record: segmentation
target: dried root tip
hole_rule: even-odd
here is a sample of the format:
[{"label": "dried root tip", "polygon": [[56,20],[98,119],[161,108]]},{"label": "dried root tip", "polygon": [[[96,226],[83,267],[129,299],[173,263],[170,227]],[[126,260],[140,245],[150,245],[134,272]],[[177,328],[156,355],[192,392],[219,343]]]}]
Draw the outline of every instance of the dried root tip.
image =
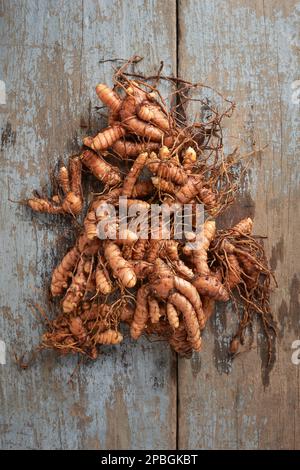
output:
[{"label": "dried root tip", "polygon": [[150,152],[154,150],[158,150],[160,145],[159,143],[155,142],[142,143],[123,140],[118,140],[113,144],[112,148],[114,152],[124,159],[138,156],[141,152],[148,151]]},{"label": "dried root tip", "polygon": [[153,324],[158,323],[160,318],[160,308],[158,302],[155,298],[149,297],[148,296],[148,301],[149,315],[150,319]]},{"label": "dried root tip", "polygon": [[91,259],[87,259],[89,260],[85,261],[84,266],[83,264],[83,269],[86,274],[90,274],[92,268],[92,264],[93,264]]},{"label": "dried root tip", "polygon": [[112,292],[112,284],[107,271],[102,265],[102,264],[99,259],[96,269],[95,276],[96,287],[97,291],[104,295],[107,295]]},{"label": "dried root tip", "polygon": [[170,125],[168,117],[166,116],[162,110],[161,110],[159,105],[155,105],[150,103],[144,102],[138,109],[137,113],[138,117],[144,121],[152,122],[154,124],[161,129],[165,131],[169,130],[170,129]]},{"label": "dried root tip", "polygon": [[69,174],[68,170],[65,166],[61,166],[59,170],[58,177],[58,182],[60,186],[64,192],[66,194],[71,191]]},{"label": "dried root tip", "polygon": [[118,331],[112,330],[113,329],[109,329],[105,331],[96,335],[94,341],[95,339],[96,344],[113,345],[119,344],[121,343],[123,339],[123,335]]},{"label": "dried root tip", "polygon": [[94,347],[91,347],[89,351],[87,353],[88,357],[93,360],[96,360],[98,357],[98,351],[96,346],[92,346]]},{"label": "dried root tip", "polygon": [[84,227],[87,238],[90,240],[94,239],[97,235],[97,219],[94,210],[90,210],[84,220]]},{"label": "dried root tip", "polygon": [[116,124],[111,127],[105,129],[99,133],[94,137],[87,137],[83,139],[83,143],[88,147],[92,148],[93,150],[100,151],[106,150],[114,144],[118,140],[125,135],[126,131],[121,125]]},{"label": "dried root tip", "polygon": [[216,299],[225,302],[229,300],[229,295],[226,289],[218,279],[213,275],[207,276],[198,276],[193,282],[193,284],[201,295]]},{"label": "dried root tip", "polygon": [[51,284],[50,288],[52,296],[57,296],[62,294],[67,287],[67,282],[68,278],[72,276],[72,273],[79,259],[80,254],[76,246],[75,246],[66,254],[58,266],[54,270],[52,276]]},{"label": "dried root tip", "polygon": [[104,251],[105,257],[109,264],[114,274],[120,281],[124,287],[130,288],[135,286],[137,279],[134,271],[131,264],[126,260],[123,257],[120,250],[116,244],[111,241],[104,241]]},{"label": "dried root tip", "polygon": [[236,250],[235,246],[231,243],[225,238],[224,241],[223,239],[220,245],[220,248],[228,254],[234,254]]},{"label": "dried root tip", "polygon": [[181,260],[173,262],[172,261],[172,265],[177,274],[182,277],[182,278],[190,281],[194,279],[194,273],[192,269],[185,265],[185,263]]},{"label": "dried root tip", "polygon": [[231,234],[237,236],[246,235],[250,235],[252,231],[253,227],[253,222],[251,218],[246,218],[244,219],[243,219],[233,227],[231,231],[233,233]]},{"label": "dried root tip", "polygon": [[189,282],[175,275],[174,281],[174,285],[177,290],[184,296],[189,300],[195,311],[198,319],[200,329],[203,329],[205,324],[205,316],[203,312],[202,304],[201,299],[196,288]]},{"label": "dried root tip", "polygon": [[85,166],[92,172],[95,177],[101,181],[109,186],[114,186],[120,183],[121,179],[121,175],[119,169],[111,165],[98,155],[90,150],[87,150],[82,153],[80,158]]},{"label": "dried root tip", "polygon": [[125,196],[130,197],[132,193],[133,188],[137,180],[145,165],[148,158],[148,153],[146,152],[142,152],[137,158],[131,168],[125,179],[123,184],[122,195]]},{"label": "dried root tip", "polygon": [[28,201],[28,205],[35,210],[40,212],[57,213],[69,213],[76,216],[82,211],[83,205],[83,201],[81,193],[81,163],[77,156],[70,159],[69,167],[70,169],[70,175],[68,170],[65,166],[61,166],[58,175],[58,181],[65,194],[65,197],[61,205],[58,195],[53,197],[51,202],[45,199],[32,198]]},{"label": "dried root tip", "polygon": [[216,225],[215,221],[214,221],[209,220],[204,223],[203,234],[204,239],[203,241],[203,245],[204,249],[208,250],[210,244],[215,237],[216,231]]},{"label": "dried root tip", "polygon": [[86,290],[86,284],[87,280],[86,275],[84,272],[84,262],[85,261],[81,260],[78,265],[76,274],[74,276],[71,284],[67,291],[62,303],[62,308],[64,313],[70,313],[75,311],[83,297]]},{"label": "dried root tip", "polygon": [[165,145],[163,145],[159,150],[159,158],[162,160],[168,160],[170,157],[170,152],[169,148]]},{"label": "dried root tip", "polygon": [[27,201],[27,205],[33,210],[38,212],[42,212],[50,214],[61,214],[65,212],[62,206],[58,206],[56,205],[52,202],[46,199],[40,198],[32,198],[28,200]]},{"label": "dried root tip", "polygon": [[189,169],[193,167],[197,160],[197,156],[195,151],[192,147],[188,147],[184,152],[183,154],[183,158],[182,162],[184,169]]},{"label": "dried root tip", "polygon": [[101,83],[96,86],[96,91],[97,95],[102,102],[104,104],[111,109],[113,113],[118,113],[120,110],[122,105],[122,101],[118,94],[106,85]]},{"label": "dried root tip", "polygon": [[131,337],[136,340],[140,337],[147,323],[149,315],[148,302],[147,298],[149,291],[148,286],[144,285],[140,287],[137,293],[136,306],[133,319],[130,330]]},{"label": "dried root tip", "polygon": [[178,313],[176,309],[172,303],[168,302],[167,303],[167,316],[170,326],[174,329],[178,328],[179,326],[179,318]]},{"label": "dried root tip", "polygon": [[201,347],[201,341],[200,330],[197,318],[196,313],[192,305],[184,296],[180,294],[175,292],[175,293],[170,295],[168,301],[172,303],[176,308],[183,315],[186,328],[188,335],[188,339],[192,347],[196,351],[200,351]]},{"label": "dried root tip", "polygon": [[[216,231],[216,226],[214,221],[206,221],[203,228],[202,235],[199,239],[195,238],[194,240],[191,240],[191,243],[186,245],[183,250],[186,255],[190,257],[195,269],[195,272],[204,276],[210,276],[210,270],[207,261],[207,251],[209,248],[211,241],[214,239]],[[192,235],[195,237],[195,234]]]},{"label": "dried root tip", "polygon": [[145,90],[141,88],[140,84],[133,80],[129,82],[131,83],[130,84],[126,89],[126,93],[129,95],[134,97],[135,99],[134,104],[135,102],[135,107],[137,104],[141,104],[143,101],[148,99],[148,95]]}]

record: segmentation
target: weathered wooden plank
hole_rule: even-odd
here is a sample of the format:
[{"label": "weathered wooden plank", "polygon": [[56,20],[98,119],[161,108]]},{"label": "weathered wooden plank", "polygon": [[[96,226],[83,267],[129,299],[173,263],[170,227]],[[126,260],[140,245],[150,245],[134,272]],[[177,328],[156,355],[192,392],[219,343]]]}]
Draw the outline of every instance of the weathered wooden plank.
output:
[{"label": "weathered wooden plank", "polygon": [[235,146],[240,138],[244,140],[243,150],[251,150],[254,141],[259,148],[269,143],[268,149],[256,159],[246,180],[240,200],[241,208],[234,207],[226,218],[227,223],[236,222],[240,216],[255,214],[255,232],[268,236],[266,246],[271,265],[277,276],[279,287],[272,296],[272,306],[279,323],[279,332],[276,361],[268,372],[261,365],[261,357],[265,346],[261,336],[257,337],[252,351],[238,357],[233,364],[225,357],[229,339],[233,331],[230,309],[220,309],[204,335],[204,351],[190,362],[181,359],[179,366],[179,448],[204,448],[295,449],[300,447],[299,366],[292,364],[292,342],[299,338],[299,259],[298,255],[299,209],[299,123],[299,2],[292,0],[282,2],[275,0],[260,1],[218,0],[179,0],[179,75],[195,81],[205,81],[236,101],[237,111],[228,126],[227,134],[231,136],[229,147]]},{"label": "weathered wooden plank", "polygon": [[14,363],[14,351],[18,354],[37,345],[42,331],[41,323],[31,312],[30,303],[35,302],[47,310],[52,309],[46,297],[51,270],[72,240],[73,231],[63,219],[34,215],[26,208],[10,202],[8,198],[17,200],[28,196],[33,188],[50,187],[51,172],[59,157],[68,155],[77,150],[84,134],[96,130],[101,124],[101,119],[94,109],[98,103],[93,89],[100,80],[110,83],[112,63],[99,64],[100,59],[120,57],[126,58],[135,53],[146,56],[141,68],[152,74],[162,58],[172,68],[176,61],[175,1],[151,0],[95,0],[53,1],[13,0],[9,2],[1,2],[1,79],[6,83],[7,97],[6,105],[1,105],[1,265],[1,294],[0,339],[5,341],[7,350],[6,365],[0,365],[1,427],[0,438],[1,448],[63,448],[67,449],[82,448],[174,448],[176,444],[176,375],[175,358],[162,343],[153,344],[145,340],[132,345],[129,340],[119,348],[110,348],[96,363],[80,367],[69,382],[70,375],[76,365],[76,359],[55,359],[53,354],[45,353],[28,370],[20,372]]}]

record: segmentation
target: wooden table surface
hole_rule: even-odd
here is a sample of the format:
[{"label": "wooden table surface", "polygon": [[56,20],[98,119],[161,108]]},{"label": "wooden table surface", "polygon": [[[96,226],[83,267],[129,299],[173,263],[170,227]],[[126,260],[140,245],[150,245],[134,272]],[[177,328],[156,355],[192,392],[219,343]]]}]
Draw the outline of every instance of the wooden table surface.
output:
[{"label": "wooden table surface", "polygon": [[[0,65],[1,183],[1,223],[0,340],[6,347],[6,364],[0,364],[0,448],[69,449],[300,449],[299,378],[300,366],[292,362],[292,342],[300,339],[299,270],[299,132],[300,86],[299,57],[300,46],[299,27],[300,3],[293,0],[74,0],[1,0],[0,8],[1,61]],[[203,351],[189,360],[177,358],[163,343],[144,340],[134,343],[128,339],[119,348],[109,347],[98,361],[81,366],[70,376],[77,363],[76,358],[59,358],[47,351],[26,370],[20,372],[14,358],[36,346],[44,326],[33,312],[35,303],[51,311],[47,295],[51,271],[72,241],[72,230],[62,217],[37,216],[25,207],[12,202],[27,197],[33,189],[50,188],[50,176],[59,159],[77,151],[83,136],[104,124],[94,107],[99,104],[93,87],[100,81],[111,83],[112,63],[100,60],[111,58],[127,58],[135,53],[145,57],[135,70],[153,74],[163,59],[166,71],[194,81],[204,81],[233,99],[238,104],[234,117],[226,123],[229,149],[241,142],[245,152],[268,144],[267,149],[255,158],[244,181],[238,203],[225,218],[229,224],[246,215],[255,215],[255,232],[267,236],[265,243],[270,264],[277,276],[279,287],[272,295],[272,308],[280,326],[275,357],[267,371],[263,365],[266,346],[261,333],[257,331],[252,350],[230,361],[226,352],[234,326],[230,308],[219,310],[205,332]]]}]

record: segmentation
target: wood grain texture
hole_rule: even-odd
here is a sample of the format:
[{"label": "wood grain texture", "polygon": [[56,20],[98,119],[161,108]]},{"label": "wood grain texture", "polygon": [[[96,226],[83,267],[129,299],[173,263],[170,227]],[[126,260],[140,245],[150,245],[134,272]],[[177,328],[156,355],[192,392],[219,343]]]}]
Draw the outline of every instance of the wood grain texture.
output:
[{"label": "wood grain texture", "polygon": [[240,355],[232,364],[226,353],[235,326],[230,308],[219,310],[204,335],[203,353],[189,361],[179,360],[179,448],[232,449],[300,449],[299,368],[291,362],[292,342],[300,337],[299,281],[299,173],[299,80],[299,19],[300,9],[299,2],[288,0],[284,2],[273,0],[258,1],[222,0],[179,0],[179,75],[191,80],[206,82],[237,102],[237,112],[227,125],[229,140],[228,148],[232,148],[243,138],[242,149],[248,151],[268,144],[268,148],[256,158],[245,180],[240,197],[240,210],[236,205],[226,217],[226,223],[236,222],[240,216],[255,215],[254,232],[268,237],[265,243],[271,266],[275,271],[280,287],[272,294],[272,309],[279,323],[279,332],[275,361],[267,371],[262,365],[266,345],[260,333],[256,335],[254,348],[251,352]]},{"label": "wood grain texture", "polygon": [[35,302],[49,312],[53,309],[47,299],[47,290],[51,271],[72,241],[74,229],[63,218],[34,215],[26,208],[9,201],[28,197],[33,189],[44,187],[49,193],[51,172],[61,156],[66,157],[77,150],[83,136],[94,131],[104,123],[93,107],[99,105],[94,89],[99,80],[111,83],[112,63],[99,63],[101,59],[126,58],[135,53],[146,57],[142,69],[152,74],[163,59],[169,64],[169,71],[176,66],[176,1],[110,0],[51,0],[13,0],[9,2],[1,2],[1,79],[6,83],[7,97],[6,105],[1,105],[1,292],[0,339],[5,341],[7,350],[7,365],[0,365],[0,393],[1,413],[0,448],[53,449],[175,448],[176,442],[176,377],[175,356],[161,343],[152,344],[144,339],[133,345],[128,341],[119,348],[108,348],[96,363],[85,365],[76,370],[69,384],[70,375],[78,362],[73,358],[56,360],[54,354],[44,353],[28,370],[20,372],[15,364],[14,353],[19,354],[37,345],[43,328],[40,319],[33,315],[30,305]]},{"label": "wood grain texture", "polygon": [[[0,104],[1,134],[1,217],[0,340],[6,341],[7,365],[0,365],[0,448],[70,449],[175,448],[177,427],[179,448],[252,448],[300,448],[299,381],[300,367],[291,363],[292,342],[299,337],[299,220],[299,75],[299,3],[295,1],[264,0],[178,0],[176,9],[176,0],[51,0],[13,0],[0,3],[1,54],[0,78],[6,85],[6,104]],[[112,63],[98,63],[103,59],[129,56],[136,53],[147,59],[135,69],[152,74],[163,59],[169,72],[176,72],[176,55],[181,77],[205,81],[238,102],[237,112],[228,123],[229,149],[242,139],[244,151],[269,144],[268,150],[258,156],[243,184],[239,207],[235,206],[222,222],[230,224],[245,215],[255,215],[255,232],[268,236],[266,247],[272,268],[276,271],[279,287],[272,297],[273,309],[280,325],[276,356],[270,371],[261,366],[266,344],[258,331],[253,351],[240,355],[232,365],[226,353],[235,325],[230,309],[219,309],[204,335],[204,351],[189,361],[180,359],[178,381],[179,407],[176,415],[176,359],[160,342],[154,345],[144,340],[134,344],[127,340],[120,348],[111,348],[94,364],[86,364],[76,370],[70,382],[70,376],[77,363],[73,358],[57,360],[53,354],[47,352],[27,370],[19,372],[13,357],[37,345],[43,328],[40,319],[34,316],[31,307],[34,301],[53,314],[53,307],[47,299],[50,272],[72,241],[75,232],[62,217],[35,216],[26,208],[9,201],[27,197],[32,189],[44,187],[49,193],[51,173],[60,158],[77,151],[83,136],[97,130],[105,122],[93,107],[99,105],[93,88],[98,81],[111,82]],[[176,10],[179,29],[176,38]]]}]

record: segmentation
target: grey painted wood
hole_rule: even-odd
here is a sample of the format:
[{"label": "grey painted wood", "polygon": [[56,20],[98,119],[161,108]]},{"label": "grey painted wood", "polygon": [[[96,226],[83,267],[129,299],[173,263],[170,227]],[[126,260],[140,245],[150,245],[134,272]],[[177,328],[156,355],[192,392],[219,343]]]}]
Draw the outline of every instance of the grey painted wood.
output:
[{"label": "grey painted wood", "polygon": [[128,341],[119,348],[111,348],[95,363],[82,366],[74,373],[73,380],[69,383],[70,376],[77,363],[75,359],[57,359],[50,353],[43,354],[28,370],[19,372],[13,357],[37,345],[43,329],[40,320],[33,315],[30,306],[34,301],[49,312],[52,308],[47,299],[47,290],[51,271],[72,241],[74,230],[63,218],[33,215],[27,208],[8,201],[28,197],[33,189],[50,188],[50,176],[59,157],[66,157],[77,149],[83,136],[103,124],[93,107],[99,104],[93,88],[100,80],[110,83],[112,63],[99,64],[99,60],[119,57],[127,58],[135,53],[146,56],[140,69],[152,74],[157,68],[161,59],[165,60],[170,70],[176,66],[176,35],[175,1],[109,0],[51,0],[14,0],[1,3],[1,66],[0,79],[6,83],[7,105],[0,105],[1,117],[1,290],[0,340],[5,341],[7,350],[6,365],[0,365],[0,393],[1,413],[0,448],[70,449],[83,448],[99,449],[104,448],[175,448],[176,441],[176,359],[162,343],[153,344],[145,340],[133,345]]},{"label": "grey painted wood", "polygon": [[234,330],[230,307],[225,311],[220,309],[204,335],[203,352],[191,361],[181,360],[179,366],[179,448],[265,449],[300,449],[299,377],[300,367],[292,363],[292,342],[300,338],[299,281],[299,173],[299,2],[292,0],[283,2],[275,0],[257,1],[225,0],[179,0],[179,75],[195,81],[205,81],[236,101],[238,110],[227,126],[230,138],[228,148],[235,146],[243,138],[242,150],[249,151],[255,141],[257,148],[269,144],[266,151],[257,157],[245,181],[240,199],[241,209],[235,206],[226,217],[226,223],[236,222],[240,216],[255,215],[255,232],[267,236],[266,246],[269,259],[278,279],[279,287],[272,295],[272,306],[279,323],[279,334],[275,361],[270,372],[261,367],[264,344],[260,334],[256,338],[253,350],[238,357],[232,365],[225,355],[230,336]]},{"label": "grey painted wood", "polygon": [[299,263],[296,250],[299,230],[299,171],[296,151],[299,143],[299,77],[297,73],[299,7],[297,1],[179,0],[177,10],[179,23],[178,54],[180,75],[194,80],[205,80],[233,98],[239,104],[234,118],[227,123],[231,146],[242,137],[245,151],[251,149],[254,139],[259,147],[269,142],[269,148],[257,159],[244,183],[240,210],[237,206],[227,216],[225,222],[235,222],[240,215],[255,214],[255,232],[269,236],[266,245],[272,267],[276,270],[279,286],[272,299],[274,311],[280,323],[277,359],[270,373],[261,367],[262,339],[258,334],[255,349],[238,357],[233,364],[224,356],[233,327],[230,309],[219,311],[206,332],[203,351],[190,361],[180,360],[178,381],[179,409],[176,417],[176,358],[160,343],[154,346],[146,340],[133,345],[128,341],[118,349],[111,348],[95,363],[82,366],[69,378],[77,363],[75,359],[57,359],[50,353],[45,354],[26,371],[18,371],[13,357],[37,345],[43,328],[39,319],[34,316],[30,307],[34,301],[50,312],[54,309],[46,298],[50,272],[72,241],[75,232],[63,219],[32,215],[28,209],[8,201],[25,198],[33,188],[50,188],[50,175],[60,156],[66,157],[77,149],[83,135],[98,128],[103,122],[93,108],[98,103],[93,88],[99,80],[110,81],[112,63],[98,64],[101,59],[130,56],[135,53],[146,56],[139,70],[153,73],[162,58],[168,66],[168,71],[176,70],[176,1],[113,0],[53,1],[12,0],[0,3],[1,50],[0,75],[6,86],[6,104],[0,104],[1,134],[1,220],[0,341],[7,343],[6,365],[0,364],[0,448],[174,448],[176,444],[176,421],[178,417],[179,448],[299,448],[299,367],[291,363],[292,342],[299,338]]}]

